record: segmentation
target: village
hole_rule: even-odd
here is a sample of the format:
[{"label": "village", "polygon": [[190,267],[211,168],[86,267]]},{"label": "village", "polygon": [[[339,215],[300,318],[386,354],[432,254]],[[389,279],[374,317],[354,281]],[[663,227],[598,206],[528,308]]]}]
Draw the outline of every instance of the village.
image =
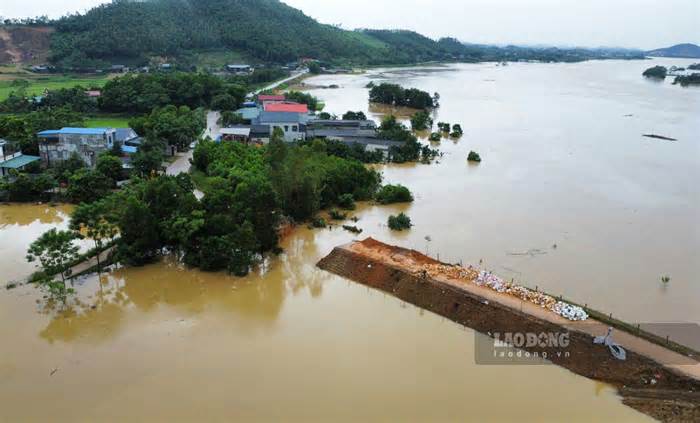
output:
[{"label": "village", "polygon": [[[391,146],[401,146],[401,141],[381,139],[375,122],[363,116],[358,120],[330,118],[319,114],[307,105],[292,100],[283,94],[259,94],[251,93],[239,109],[232,112],[236,120],[235,124],[223,124],[220,111],[209,111],[209,127],[201,134],[217,142],[235,142],[257,146],[267,145],[276,128],[283,133],[284,142],[295,143],[313,139],[337,141],[350,147],[358,145],[369,153],[379,153],[387,159]],[[99,155],[119,147],[124,168],[129,170],[131,156],[139,151],[144,138],[131,128],[100,127],[96,128],[74,127],[64,127],[40,131],[36,135],[39,141],[39,156],[27,155],[14,150],[12,140],[0,140],[0,168],[3,176],[9,177],[12,170],[21,171],[31,164],[40,161],[45,168],[69,159],[76,153],[88,167],[95,168]],[[268,87],[264,92],[271,92],[276,85],[303,76],[307,71],[298,71],[291,76]],[[229,72],[250,72],[249,65],[228,65]],[[178,152],[176,146],[166,145],[163,152],[166,157],[174,157]],[[85,92],[89,98],[97,98],[102,94],[97,90],[89,90]],[[193,139],[189,145],[190,149],[194,148],[197,140]]]}]

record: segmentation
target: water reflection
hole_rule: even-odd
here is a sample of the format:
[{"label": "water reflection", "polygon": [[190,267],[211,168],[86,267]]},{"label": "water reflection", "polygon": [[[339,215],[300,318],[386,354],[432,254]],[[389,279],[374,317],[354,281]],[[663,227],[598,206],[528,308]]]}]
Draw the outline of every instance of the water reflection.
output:
[{"label": "water reflection", "polygon": [[282,243],[286,252],[278,257],[270,257],[254,273],[244,278],[236,278],[223,273],[208,273],[186,267],[172,257],[167,257],[159,263],[139,268],[119,268],[99,276],[91,275],[76,282],[81,296],[64,310],[57,312],[39,336],[51,343],[57,341],[70,342],[101,343],[118,334],[129,311],[158,316],[164,308],[178,316],[178,321],[184,324],[205,312],[226,314],[232,326],[243,332],[254,332],[261,329],[273,329],[279,318],[286,297],[308,292],[310,297],[315,299],[322,297],[324,281],[331,276],[316,269],[315,262],[308,257],[321,257],[315,242],[316,235],[313,231],[301,229]]},{"label": "water reflection", "polygon": [[46,224],[58,224],[66,220],[74,208],[70,205],[58,205],[48,206],[40,204],[2,204],[0,207],[0,229],[6,229],[7,225],[28,226],[35,223]]}]

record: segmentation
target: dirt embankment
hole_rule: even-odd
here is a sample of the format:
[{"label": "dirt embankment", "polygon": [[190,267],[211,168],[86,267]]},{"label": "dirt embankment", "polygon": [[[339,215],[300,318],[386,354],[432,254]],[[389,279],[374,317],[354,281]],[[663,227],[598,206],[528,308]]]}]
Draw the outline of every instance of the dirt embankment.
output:
[{"label": "dirt embankment", "polygon": [[560,348],[536,346],[537,353],[548,352],[548,360],[577,374],[614,385],[618,388],[625,404],[662,421],[700,421],[700,380],[656,362],[643,354],[628,350],[626,361],[614,359],[606,347],[594,344],[592,335],[584,330],[571,329],[566,323],[558,324],[556,319],[543,318],[536,313],[510,306],[507,302],[494,301],[494,297],[444,281],[422,272],[416,273],[416,269],[426,265],[443,265],[435,260],[415,251],[391,246],[369,239],[363,242],[335,248],[332,253],[317,263],[320,268],[371,287],[390,293],[396,297],[490,336],[496,333],[546,333],[568,331],[570,342],[567,356],[558,355]]},{"label": "dirt embankment", "polygon": [[54,30],[50,27],[32,27],[11,26],[7,27],[0,27],[0,64],[18,64],[41,63],[45,62],[48,58],[50,46],[50,38]]}]

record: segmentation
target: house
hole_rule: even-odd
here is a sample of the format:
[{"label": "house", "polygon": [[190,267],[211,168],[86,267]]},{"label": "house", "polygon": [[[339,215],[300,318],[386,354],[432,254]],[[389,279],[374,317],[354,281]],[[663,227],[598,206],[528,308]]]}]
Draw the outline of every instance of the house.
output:
[{"label": "house", "polygon": [[239,142],[247,144],[250,137],[251,130],[251,126],[235,126],[237,127],[223,128],[220,129],[221,141],[230,141]]},{"label": "house", "polygon": [[266,95],[260,94],[262,95],[258,95],[258,103],[263,106],[268,103],[281,102],[285,101],[287,98],[283,95]]},{"label": "house", "polygon": [[308,114],[293,112],[284,112],[262,111],[254,124],[268,126],[271,135],[275,128],[280,128],[284,133],[284,137],[285,141],[290,142],[304,140],[306,130],[305,125],[308,118]]},{"label": "house", "polygon": [[119,143],[123,146],[128,146],[137,147],[141,145],[142,141],[141,137],[131,128],[115,128],[115,141]]},{"label": "house", "polygon": [[264,105],[264,111],[269,112],[277,112],[308,114],[309,110],[307,104],[302,104],[291,102],[272,102]]},{"label": "house", "polygon": [[48,73],[50,72],[52,68],[50,66],[42,65],[35,65],[31,67],[32,72],[41,73]]},{"label": "house", "polygon": [[42,159],[48,167],[55,163],[66,160],[74,153],[78,155],[88,166],[93,167],[96,165],[97,157],[103,152],[110,150],[116,140],[116,130],[113,128],[71,128],[67,127],[59,130],[47,130],[38,133],[40,154]]},{"label": "house", "polygon": [[116,65],[112,65],[110,69],[110,72],[115,73],[125,73],[129,71],[129,69],[127,66],[118,64]]},{"label": "house", "polygon": [[3,177],[8,177],[11,170],[22,170],[29,164],[40,160],[40,158],[36,156],[25,155],[18,151],[17,152],[13,151],[12,144],[6,140],[0,139],[0,175]]},{"label": "house", "polygon": [[377,133],[376,122],[369,120],[362,121],[354,120],[310,120],[307,125],[307,138],[317,138],[343,140],[347,138],[377,138]]},{"label": "house", "polygon": [[371,120],[357,121],[359,120],[310,120],[306,126],[306,139],[320,139],[336,141],[340,142],[348,146],[360,145],[364,147],[365,151],[372,152],[379,151],[386,157],[388,157],[391,146],[399,147],[405,144],[401,141],[387,140],[378,138],[376,123]]},{"label": "house", "polygon": [[99,90],[88,90],[84,93],[90,98],[94,98],[95,99],[101,97],[101,91]]},{"label": "house", "polygon": [[233,112],[241,116],[243,120],[247,122],[251,122],[255,120],[259,117],[261,110],[256,107],[244,107]]},{"label": "house", "polygon": [[164,63],[159,66],[159,69],[162,71],[169,71],[173,70],[173,65],[169,63]]},{"label": "house", "polygon": [[220,141],[233,141],[256,145],[268,145],[270,138],[270,127],[267,125],[237,125],[229,128],[223,128],[220,130],[221,136]]},{"label": "house", "polygon": [[228,72],[233,73],[237,75],[247,75],[251,74],[254,70],[250,65],[244,64],[230,64],[225,66],[225,68]]}]

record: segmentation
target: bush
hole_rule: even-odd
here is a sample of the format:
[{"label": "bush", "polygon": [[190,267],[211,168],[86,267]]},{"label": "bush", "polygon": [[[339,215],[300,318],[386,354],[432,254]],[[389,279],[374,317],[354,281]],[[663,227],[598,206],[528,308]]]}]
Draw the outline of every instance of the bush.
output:
[{"label": "bush", "polygon": [[424,111],[419,111],[412,116],[410,120],[413,131],[419,131],[426,130],[432,128],[433,120],[430,116],[430,114]]},{"label": "bush", "polygon": [[429,140],[432,142],[438,142],[442,140],[442,136],[441,134],[437,132],[432,132],[429,138]]},{"label": "bush", "polygon": [[653,67],[648,69],[643,72],[643,76],[648,78],[652,78],[665,79],[667,75],[668,71],[666,67],[660,66],[655,66]]},{"label": "bush", "polygon": [[381,204],[388,204],[399,203],[412,202],[414,199],[409,189],[402,185],[384,185],[378,192],[376,196],[376,200]]},{"label": "bush", "polygon": [[327,226],[325,219],[318,217],[316,217],[312,220],[311,225],[314,228],[326,228]]},{"label": "bush", "polygon": [[344,230],[357,234],[359,234],[363,232],[363,230],[355,226],[344,225],[343,228]]},{"label": "bush", "polygon": [[452,128],[452,133],[449,135],[452,137],[457,138],[462,136],[463,134],[463,129],[462,129],[460,124],[454,124]]},{"label": "bush", "polygon": [[356,206],[354,198],[352,194],[343,194],[338,197],[338,198],[337,202],[338,206],[346,210],[353,210],[357,207]]},{"label": "bush", "polygon": [[473,151],[470,151],[469,155],[467,160],[471,162],[481,162],[481,159],[479,154]]},{"label": "bush", "polygon": [[412,226],[411,219],[405,213],[401,213],[396,216],[391,215],[388,219],[388,225],[391,230],[398,231],[409,230]]},{"label": "bush", "polygon": [[450,123],[440,122],[437,125],[439,129],[441,132],[450,133],[451,131],[451,125]]},{"label": "bush", "polygon": [[356,112],[351,111],[347,111],[342,117],[343,120],[353,120],[364,121],[368,119],[364,113],[365,112],[360,111]]},{"label": "bush", "polygon": [[345,220],[347,217],[347,213],[343,213],[339,211],[336,209],[332,209],[331,211],[330,209],[329,216],[334,220]]}]

